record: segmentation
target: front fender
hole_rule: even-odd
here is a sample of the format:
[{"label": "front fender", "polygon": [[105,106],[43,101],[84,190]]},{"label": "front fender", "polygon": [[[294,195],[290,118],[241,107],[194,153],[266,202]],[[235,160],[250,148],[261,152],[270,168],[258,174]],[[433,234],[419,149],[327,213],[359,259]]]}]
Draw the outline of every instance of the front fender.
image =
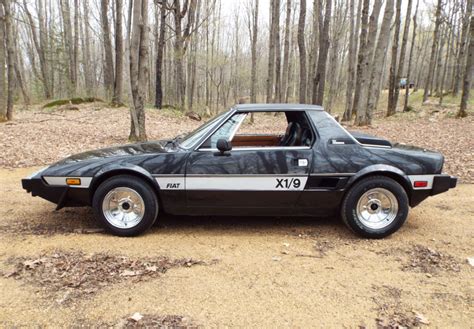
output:
[{"label": "front fender", "polygon": [[148,182],[157,190],[159,190],[159,186],[157,182],[150,173],[142,167],[133,164],[127,163],[122,163],[118,164],[114,163],[103,167],[97,172],[95,174],[91,182],[90,188],[92,192],[105,180],[113,176],[123,174],[127,174],[136,176],[140,177],[144,179]]}]

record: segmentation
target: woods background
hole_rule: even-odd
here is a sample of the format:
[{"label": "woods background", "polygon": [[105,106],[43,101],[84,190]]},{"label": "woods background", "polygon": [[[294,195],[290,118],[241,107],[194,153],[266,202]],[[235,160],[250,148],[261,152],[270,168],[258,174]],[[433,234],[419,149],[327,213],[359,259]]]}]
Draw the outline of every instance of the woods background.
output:
[{"label": "woods background", "polygon": [[236,1],[214,0],[86,0],[0,0],[0,121],[13,120],[14,103],[26,108],[29,104],[66,98],[71,103],[101,98],[114,106],[130,106],[131,140],[146,140],[144,107],[151,104],[157,108],[171,107],[184,112],[211,115],[239,102],[297,102],[323,105],[327,111],[340,114],[342,120],[352,121],[357,125],[369,125],[376,114],[390,116],[397,111],[410,111],[408,97],[416,93],[420,102],[427,102],[433,96],[440,105],[448,95],[459,100],[458,117],[466,117],[471,85],[474,59],[474,41],[473,0],[313,0],[252,0]]}]

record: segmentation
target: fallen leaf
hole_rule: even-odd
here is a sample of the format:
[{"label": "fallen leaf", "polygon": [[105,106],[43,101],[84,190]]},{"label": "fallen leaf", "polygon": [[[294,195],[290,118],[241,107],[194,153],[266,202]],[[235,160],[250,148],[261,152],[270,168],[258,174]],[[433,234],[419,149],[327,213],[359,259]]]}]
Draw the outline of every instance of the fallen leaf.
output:
[{"label": "fallen leaf", "polygon": [[131,316],[128,318],[136,322],[139,322],[143,317],[143,315],[139,314],[141,313],[136,312]]},{"label": "fallen leaf", "polygon": [[474,267],[474,257],[468,257],[467,260],[468,264],[473,267]]},{"label": "fallen leaf", "polygon": [[124,270],[121,274],[120,272],[120,276],[125,276],[123,277],[132,276],[136,276],[140,274],[140,273],[141,272],[137,271]]}]

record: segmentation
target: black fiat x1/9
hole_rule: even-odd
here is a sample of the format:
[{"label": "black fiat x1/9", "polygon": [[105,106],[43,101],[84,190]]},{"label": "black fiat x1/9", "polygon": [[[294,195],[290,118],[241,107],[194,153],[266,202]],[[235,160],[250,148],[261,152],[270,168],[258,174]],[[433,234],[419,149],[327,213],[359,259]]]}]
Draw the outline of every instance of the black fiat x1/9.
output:
[{"label": "black fiat x1/9", "polygon": [[22,180],[23,188],[34,196],[39,196],[56,204],[58,209],[67,206],[92,206],[98,220],[112,233],[122,236],[138,235],[152,226],[162,213],[193,215],[272,216],[340,216],[345,224],[354,232],[364,237],[381,238],[390,235],[401,227],[407,218],[409,207],[414,207],[428,197],[444,192],[456,186],[456,178],[442,173],[444,159],[441,154],[416,147],[392,143],[380,138],[346,131],[333,117],[318,106],[293,104],[247,104],[236,106],[212,119],[185,137],[113,147],[76,154],[58,162]]}]

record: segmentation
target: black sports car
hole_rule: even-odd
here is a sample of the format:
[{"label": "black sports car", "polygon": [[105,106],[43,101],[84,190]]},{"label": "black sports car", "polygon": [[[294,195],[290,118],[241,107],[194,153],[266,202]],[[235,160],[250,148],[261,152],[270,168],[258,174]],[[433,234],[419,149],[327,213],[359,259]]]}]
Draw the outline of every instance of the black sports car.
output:
[{"label": "black sports car", "polygon": [[[444,158],[440,153],[405,145],[392,144],[387,140],[359,133],[349,133],[333,117],[318,106],[291,104],[247,104],[236,106],[214,118],[190,134],[167,141],[156,141],[95,150],[71,156],[48,167],[22,180],[23,188],[29,192],[57,204],[57,209],[67,206],[92,206],[99,221],[110,231],[117,235],[130,236],[139,234],[151,227],[161,212],[191,215],[263,215],[330,216],[340,214],[346,225],[355,232],[365,237],[376,238],[384,237],[398,230],[406,220],[409,206],[414,207],[429,196],[441,193],[456,186],[457,178],[442,173]],[[255,116],[262,116],[254,124],[251,120]],[[273,121],[283,121],[279,127]]]}]

